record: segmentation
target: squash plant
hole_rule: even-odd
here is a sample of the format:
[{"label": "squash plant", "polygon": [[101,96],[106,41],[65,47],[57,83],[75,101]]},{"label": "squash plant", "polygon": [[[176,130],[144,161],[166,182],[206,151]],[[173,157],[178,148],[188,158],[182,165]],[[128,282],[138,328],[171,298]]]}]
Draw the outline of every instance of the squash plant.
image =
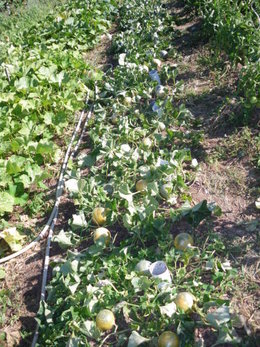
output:
[{"label": "squash plant", "polygon": [[85,75],[92,70],[83,58],[83,52],[94,47],[99,40],[101,35],[107,31],[110,26],[112,17],[116,10],[113,0],[105,1],[76,1],[62,3],[42,21],[21,33],[17,40],[11,43],[7,37],[1,37],[0,45],[6,48],[1,56],[0,83],[0,216],[7,215],[13,211],[15,205],[24,206],[33,195],[34,190],[46,189],[44,182],[51,174],[51,164],[60,164],[63,149],[69,136],[68,128],[74,124],[76,112],[84,107],[85,95],[94,82],[96,76],[90,73],[87,80]]}]

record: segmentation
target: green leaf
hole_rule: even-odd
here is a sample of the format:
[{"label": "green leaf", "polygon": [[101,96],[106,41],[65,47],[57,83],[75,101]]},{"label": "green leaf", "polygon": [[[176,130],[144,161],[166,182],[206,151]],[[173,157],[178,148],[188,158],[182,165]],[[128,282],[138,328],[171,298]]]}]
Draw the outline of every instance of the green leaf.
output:
[{"label": "green leaf", "polygon": [[63,275],[66,276],[69,274],[72,274],[77,272],[78,268],[79,261],[76,259],[75,259],[71,261],[70,260],[66,261],[63,265],[62,263],[60,270]]},{"label": "green leaf", "polygon": [[0,341],[5,341],[6,339],[6,333],[4,332],[0,332]]},{"label": "green leaf", "polygon": [[52,119],[53,115],[51,112],[47,112],[43,115],[44,123],[47,125],[51,125],[53,121]]},{"label": "green leaf", "polygon": [[72,215],[71,226],[73,229],[73,230],[75,229],[82,228],[87,226],[87,223],[85,218],[84,213],[79,213],[81,214],[74,214]]},{"label": "green leaf", "polygon": [[132,284],[136,292],[144,291],[148,289],[152,284],[151,280],[150,280],[145,276],[141,276],[143,277],[134,277],[131,281]]},{"label": "green leaf", "polygon": [[23,111],[28,111],[35,110],[36,108],[36,101],[34,100],[25,100],[21,99],[19,102],[20,106],[21,104],[22,110]]},{"label": "green leaf", "polygon": [[224,326],[220,329],[219,333],[218,338],[216,342],[212,347],[224,344],[237,344],[241,343],[241,339],[237,334],[236,330],[234,328],[230,329],[228,327]]},{"label": "green leaf", "polygon": [[24,187],[25,188],[29,188],[29,187],[31,183],[31,181],[29,177],[25,174],[24,174],[20,176],[19,175],[19,180],[20,180]]},{"label": "green leaf", "polygon": [[95,322],[89,320],[85,320],[80,326],[80,331],[87,336],[91,338],[96,340],[97,339],[100,337],[100,332],[96,326]]},{"label": "green leaf", "polygon": [[14,155],[10,157],[7,163],[6,169],[8,174],[16,174],[22,171],[23,171],[23,167],[26,160],[26,158],[19,156]]},{"label": "green leaf", "polygon": [[14,198],[13,196],[6,192],[0,192],[0,214],[2,214],[6,212],[11,212],[13,211],[13,207],[15,203]]},{"label": "green leaf", "polygon": [[128,210],[131,215],[133,215],[136,211],[136,209],[133,202],[133,194],[130,190],[128,185],[125,183],[123,183],[119,188],[119,196],[123,199],[125,199],[128,203]]},{"label": "green leaf", "polygon": [[23,195],[19,197],[15,197],[15,205],[25,206],[26,205],[28,201],[29,195],[25,193],[24,195],[23,193]]},{"label": "green leaf", "polygon": [[73,244],[71,240],[73,232],[64,232],[64,230],[61,230],[58,235],[54,236],[53,241],[58,243],[61,248],[65,249],[71,247],[69,246],[73,246]]},{"label": "green leaf", "polygon": [[15,152],[19,150],[20,148],[20,143],[16,140],[12,140],[11,143],[11,147],[13,152]]},{"label": "green leaf", "polygon": [[39,78],[42,79],[46,79],[50,81],[54,79],[55,81],[55,73],[57,69],[57,66],[55,65],[51,65],[49,68],[47,67],[42,66],[38,71],[37,73]]},{"label": "green leaf", "polygon": [[43,155],[45,154],[49,154],[53,153],[54,149],[54,146],[52,142],[45,142],[41,141],[43,142],[38,143],[36,150],[36,153]]},{"label": "green leaf", "polygon": [[93,155],[89,154],[84,157],[79,159],[79,164],[81,167],[82,168],[90,168],[94,165],[96,161],[96,157]]},{"label": "green leaf", "polygon": [[73,194],[73,193],[75,194],[79,192],[78,184],[78,180],[74,178],[72,178],[68,180],[65,183],[65,187],[69,193]]},{"label": "green leaf", "polygon": [[213,312],[207,314],[206,317],[207,321],[215,328],[218,329],[222,324],[226,323],[230,320],[229,307],[225,306],[222,306]]}]

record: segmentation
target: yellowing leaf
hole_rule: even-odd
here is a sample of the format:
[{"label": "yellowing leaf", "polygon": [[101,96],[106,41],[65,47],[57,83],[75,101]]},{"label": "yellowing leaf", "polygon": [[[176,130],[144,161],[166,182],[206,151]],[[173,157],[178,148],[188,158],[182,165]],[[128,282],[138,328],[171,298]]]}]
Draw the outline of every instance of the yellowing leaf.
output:
[{"label": "yellowing leaf", "polygon": [[0,238],[4,240],[8,245],[13,252],[19,251],[22,247],[22,240],[26,237],[22,235],[16,230],[16,227],[12,227],[14,228],[10,228],[3,230],[5,231],[0,232]]},{"label": "yellowing leaf", "polygon": [[5,192],[0,192],[0,214],[3,213],[7,212],[11,212],[13,211],[14,199],[9,193]]}]

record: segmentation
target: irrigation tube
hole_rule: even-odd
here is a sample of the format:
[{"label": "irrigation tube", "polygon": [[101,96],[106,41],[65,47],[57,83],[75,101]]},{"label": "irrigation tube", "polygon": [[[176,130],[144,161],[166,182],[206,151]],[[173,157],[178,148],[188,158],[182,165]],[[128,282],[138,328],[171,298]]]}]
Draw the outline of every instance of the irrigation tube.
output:
[{"label": "irrigation tube", "polygon": [[[45,301],[46,289],[47,278],[50,256],[50,250],[51,242],[53,235],[55,225],[58,215],[58,211],[60,198],[62,194],[64,183],[63,177],[66,169],[68,161],[70,157],[74,158],[78,150],[84,135],[86,125],[87,125],[93,111],[94,103],[92,103],[91,107],[86,117],[82,126],[80,135],[76,144],[73,150],[71,150],[76,134],[79,130],[82,122],[84,112],[83,110],[76,128],[74,131],[73,136],[70,143],[65,156],[60,175],[56,193],[56,202],[51,215],[48,222],[50,221],[51,217],[53,217],[50,227],[46,248],[44,262],[44,266],[43,270],[41,291],[40,298],[40,302]],[[31,346],[31,347],[35,347],[37,343],[39,335],[39,326],[38,321]],[[97,94],[97,85],[95,82],[94,97],[95,101]],[[86,104],[88,103],[89,94],[88,93]],[[109,65],[113,67],[110,63]]]},{"label": "irrigation tube", "polygon": [[[50,247],[53,234],[54,227],[57,219],[58,213],[58,209],[57,209],[49,231],[46,249],[44,261],[44,265],[41,290],[40,302],[44,301],[45,299],[45,295],[46,291],[45,289],[46,287],[48,270],[50,257]],[[39,325],[37,321],[37,324],[35,332],[32,343],[32,346],[35,346],[37,342],[39,334]]]},{"label": "irrigation tube", "polygon": [[[54,207],[48,220],[42,231],[40,233],[31,243],[24,247],[20,250],[10,255],[0,259],[0,264],[4,263],[13,259],[26,252],[30,249],[34,247],[37,243],[45,237],[52,224],[53,221],[58,211],[58,208],[63,190],[64,182],[64,174],[69,160],[71,155],[71,149],[77,133],[78,133],[82,123],[85,113],[83,109],[80,116],[77,124],[75,128],[68,147],[66,152],[60,172],[59,178],[56,190],[56,195]],[[86,100],[86,105],[88,104],[89,98],[88,94]],[[90,111],[87,117],[89,117]],[[84,127],[82,131],[83,133]]]},{"label": "irrigation tube", "polygon": [[[64,183],[63,177],[66,169],[68,161],[70,157],[74,157],[78,149],[83,138],[85,127],[89,120],[93,109],[93,103],[91,108],[85,118],[79,138],[73,150],[71,150],[73,142],[82,122],[81,116],[73,135],[75,135],[70,144],[67,150],[64,161],[62,166],[56,194],[56,203],[57,201],[56,209],[52,209],[54,213],[52,222],[50,228],[46,248],[44,261],[44,265],[42,279],[41,293],[40,298],[40,302],[45,301],[46,289],[47,278],[50,256],[50,248],[55,224],[57,219],[58,213],[59,204],[63,189]],[[38,322],[36,328],[31,346],[31,347],[35,347],[39,336],[39,325]],[[84,111],[81,113],[84,114]]]}]

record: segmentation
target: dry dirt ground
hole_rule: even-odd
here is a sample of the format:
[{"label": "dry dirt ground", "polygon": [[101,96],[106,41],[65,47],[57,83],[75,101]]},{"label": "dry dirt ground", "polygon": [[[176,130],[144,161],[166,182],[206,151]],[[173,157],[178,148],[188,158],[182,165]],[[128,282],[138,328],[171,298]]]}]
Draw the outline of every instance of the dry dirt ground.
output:
[{"label": "dry dirt ground", "polygon": [[[243,316],[252,333],[259,335],[260,319],[259,301],[260,297],[260,275],[259,238],[260,224],[259,213],[255,207],[255,199],[259,196],[260,176],[259,170],[254,167],[254,156],[259,155],[260,147],[255,140],[260,128],[260,119],[259,110],[256,110],[248,127],[235,127],[232,120],[233,114],[240,111],[237,102],[236,89],[239,67],[233,68],[223,54],[217,62],[212,53],[212,47],[201,34],[202,25],[199,18],[194,18],[186,12],[182,4],[177,2],[172,9],[174,17],[178,19],[176,29],[180,31],[175,43],[178,48],[179,56],[178,60],[179,78],[184,81],[184,89],[180,102],[184,103],[200,123],[200,128],[204,134],[204,140],[199,148],[194,148],[193,153],[200,163],[195,183],[189,188],[194,204],[204,199],[210,202],[216,202],[222,209],[222,216],[209,224],[200,226],[200,232],[214,231],[219,234],[226,244],[234,264],[240,269],[243,279],[234,290],[232,304]],[[227,98],[232,101],[227,103]]]},{"label": "dry dirt ground", "polygon": [[[254,206],[254,202],[257,195],[260,177],[252,162],[255,151],[253,140],[255,133],[260,130],[254,124],[254,128],[239,129],[243,132],[236,133],[235,127],[226,122],[232,109],[236,111],[234,91],[237,81],[237,70],[232,69],[228,61],[224,59],[221,69],[209,66],[211,51],[209,44],[200,36],[201,24],[200,19],[195,19],[186,12],[182,4],[175,4],[171,10],[174,17],[178,19],[176,28],[178,35],[174,43],[177,47],[178,53],[177,61],[179,72],[179,79],[184,80],[184,89],[179,102],[185,103],[187,107],[200,122],[198,130],[202,130],[205,135],[204,141],[199,148],[194,148],[193,153],[200,163],[196,179],[190,189],[194,204],[204,199],[210,202],[215,201],[221,208],[223,212],[222,216],[216,220],[202,225],[198,231],[202,233],[209,230],[219,233],[229,247],[230,253],[234,263],[239,266],[243,274],[243,280],[237,286],[233,301],[233,306],[240,311],[252,333],[256,334],[260,324],[260,312],[257,308],[260,294],[259,289],[260,280],[259,273],[259,224],[257,212]],[[5,265],[6,275],[2,287],[11,293],[10,297],[12,302],[7,308],[8,323],[2,329],[8,336],[7,343],[0,346],[30,346],[31,336],[27,333],[34,331],[36,325],[34,318],[38,309],[45,244],[43,240],[35,249]],[[93,51],[86,54],[86,60],[96,66],[106,66],[112,62],[106,53],[109,43],[108,37],[104,37],[100,45]],[[57,229],[66,228],[68,220],[74,212],[69,198],[65,196],[62,201]],[[51,250],[52,260],[62,251],[54,244]],[[234,101],[234,105],[224,107],[227,96]],[[206,340],[211,331],[204,331],[203,333]]]}]

